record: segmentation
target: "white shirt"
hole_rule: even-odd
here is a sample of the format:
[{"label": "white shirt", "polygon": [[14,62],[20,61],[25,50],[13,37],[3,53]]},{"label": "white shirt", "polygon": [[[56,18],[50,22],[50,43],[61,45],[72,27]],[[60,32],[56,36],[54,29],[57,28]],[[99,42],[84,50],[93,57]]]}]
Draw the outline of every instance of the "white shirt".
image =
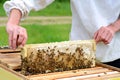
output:
[{"label": "white shirt", "polygon": [[55,0],[8,0],[10,1],[6,1],[4,4],[4,8],[8,16],[9,16],[11,9],[15,8],[20,10],[22,13],[22,19],[23,19],[28,16],[29,12],[32,10],[36,10],[37,11],[42,9],[46,7],[46,6],[50,4]]},{"label": "white shirt", "polygon": [[[94,34],[100,27],[109,25],[117,20],[120,13],[120,0],[71,0],[72,18],[72,25],[70,37],[70,40],[86,40],[93,39],[93,36]],[[9,15],[11,9],[15,8],[19,9],[22,13],[22,18],[26,17],[28,14],[32,9],[39,10],[44,8],[52,2],[54,1],[52,0],[12,0],[10,1],[6,1],[5,5],[4,3],[4,7],[5,9],[7,14]],[[113,38],[110,44],[106,45],[103,43],[99,43],[97,44],[96,59],[97,59],[102,62],[107,62],[115,60],[120,58],[120,47],[119,49],[120,43],[120,32],[117,32]]]}]

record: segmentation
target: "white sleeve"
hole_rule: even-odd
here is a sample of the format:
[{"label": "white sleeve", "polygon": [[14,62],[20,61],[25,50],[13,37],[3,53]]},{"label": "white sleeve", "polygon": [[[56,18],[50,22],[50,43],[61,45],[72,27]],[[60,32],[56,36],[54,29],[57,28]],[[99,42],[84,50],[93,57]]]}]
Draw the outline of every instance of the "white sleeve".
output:
[{"label": "white sleeve", "polygon": [[14,8],[19,9],[21,11],[22,15],[22,19],[26,17],[27,15],[28,17],[29,12],[32,10],[37,10],[35,11],[40,10],[44,8],[48,5],[54,1],[55,0],[9,0],[11,1],[6,1],[4,4],[4,8],[6,12],[6,13],[9,17],[10,11]]}]

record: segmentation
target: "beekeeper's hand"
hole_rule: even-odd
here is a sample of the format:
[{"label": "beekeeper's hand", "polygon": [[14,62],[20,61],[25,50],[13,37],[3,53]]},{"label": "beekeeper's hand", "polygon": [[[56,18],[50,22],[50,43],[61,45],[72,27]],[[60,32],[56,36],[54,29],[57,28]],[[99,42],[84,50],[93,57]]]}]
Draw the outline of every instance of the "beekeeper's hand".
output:
[{"label": "beekeeper's hand", "polygon": [[100,29],[95,32],[94,37],[94,38],[97,43],[100,42],[104,42],[105,44],[109,44],[114,36],[115,33],[120,30],[120,19],[118,19],[118,20],[114,22],[114,23],[107,26],[104,26],[100,28]]},{"label": "beekeeper's hand", "polygon": [[115,32],[111,29],[108,27],[101,27],[100,29],[95,32],[94,38],[97,43],[102,41],[103,42],[106,44],[109,44],[111,41],[113,37]]},{"label": "beekeeper's hand", "polygon": [[22,27],[17,25],[9,24],[8,26],[7,24],[7,29],[6,27],[9,38],[9,45],[12,49],[16,49],[18,46],[23,47],[25,44],[27,40],[27,34],[26,29]]}]

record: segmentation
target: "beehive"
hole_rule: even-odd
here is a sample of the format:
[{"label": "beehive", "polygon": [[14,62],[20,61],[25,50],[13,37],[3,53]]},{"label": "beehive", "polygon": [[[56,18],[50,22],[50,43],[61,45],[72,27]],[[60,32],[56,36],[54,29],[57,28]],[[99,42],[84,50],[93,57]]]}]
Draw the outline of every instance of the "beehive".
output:
[{"label": "beehive", "polygon": [[20,54],[20,50],[12,50],[8,48],[9,49],[5,49],[3,48],[1,49],[0,50],[0,78],[3,80],[84,80],[82,79],[87,80],[120,80],[120,68],[118,68],[111,66],[100,63],[96,61],[96,64],[94,68],[79,69],[66,71],[60,72],[56,72],[43,74],[29,75],[25,76],[21,74],[20,75],[21,69],[20,70],[21,63]]},{"label": "beehive", "polygon": [[63,71],[79,69],[83,68],[87,68],[94,67],[95,65],[95,52],[96,48],[95,41],[93,40],[80,40],[76,41],[68,41],[60,42],[50,43],[38,44],[34,44],[26,45],[22,50],[22,56],[21,54],[22,62],[22,73],[26,75],[29,74],[43,73],[54,72]]}]

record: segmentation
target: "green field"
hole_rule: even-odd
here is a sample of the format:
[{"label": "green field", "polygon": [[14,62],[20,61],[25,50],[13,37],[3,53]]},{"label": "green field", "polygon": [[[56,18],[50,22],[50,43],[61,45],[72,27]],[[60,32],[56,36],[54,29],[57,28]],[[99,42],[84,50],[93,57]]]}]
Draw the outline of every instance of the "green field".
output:
[{"label": "green field", "polygon": [[[69,34],[71,25],[69,24],[62,24],[58,25],[60,24],[48,25],[41,25],[34,24],[30,25],[22,25],[27,29],[28,35],[28,39],[27,44],[40,43],[51,42],[55,42],[69,40]],[[8,45],[8,37],[6,32],[5,27],[0,27],[0,46],[7,45]]]},{"label": "green field", "polygon": [[[70,3],[68,2],[58,2],[57,0],[55,1],[50,5],[46,7],[46,8],[36,12],[37,11],[30,11],[32,12],[28,15],[33,16],[71,16],[71,12]],[[6,16],[5,12],[3,8],[3,4],[1,2],[0,5],[0,16]]]},{"label": "green field", "polygon": [[6,16],[5,12],[3,8],[3,4],[0,3],[0,16]]},{"label": "green field", "polygon": [[[22,25],[27,29],[28,35],[28,39],[27,44],[39,43],[50,42],[62,41],[69,40],[69,35],[71,24],[59,24],[41,25],[32,23],[34,24],[30,25]],[[70,3],[66,1],[64,2],[59,2],[56,0],[54,1],[56,2],[54,2],[50,5],[45,8],[45,9],[38,11],[30,11],[32,12],[28,15],[31,16],[71,16],[71,12]],[[6,32],[5,27],[0,27],[0,46],[4,45],[8,45],[8,37]],[[3,3],[0,3],[0,17],[6,16],[5,12],[3,8]]]}]

